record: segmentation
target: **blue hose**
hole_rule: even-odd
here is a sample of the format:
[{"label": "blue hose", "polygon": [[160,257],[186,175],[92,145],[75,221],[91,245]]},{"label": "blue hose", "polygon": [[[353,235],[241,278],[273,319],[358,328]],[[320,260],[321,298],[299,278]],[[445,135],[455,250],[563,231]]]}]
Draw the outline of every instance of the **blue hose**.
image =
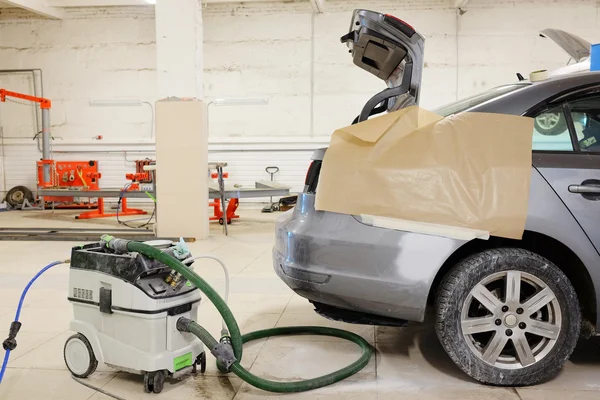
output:
[{"label": "blue hose", "polygon": [[[11,331],[8,338],[3,345],[6,350],[2,366],[0,370],[0,383],[2,382],[9,359],[10,353],[11,349],[5,344],[11,340],[15,343],[13,348],[16,347],[16,342],[14,340],[18,331],[20,327],[20,324],[18,324],[24,300],[28,291],[34,282],[45,272],[54,266],[66,263],[66,261],[57,261],[48,265],[38,272],[29,282],[26,286],[23,291],[17,308],[14,322],[11,325]],[[19,326],[16,328],[16,332],[13,332],[13,326]]]}]

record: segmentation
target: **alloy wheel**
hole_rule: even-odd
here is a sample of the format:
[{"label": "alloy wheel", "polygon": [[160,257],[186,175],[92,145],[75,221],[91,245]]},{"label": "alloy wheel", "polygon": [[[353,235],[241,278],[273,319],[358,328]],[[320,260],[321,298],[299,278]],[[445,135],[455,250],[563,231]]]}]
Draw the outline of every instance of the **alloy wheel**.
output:
[{"label": "alloy wheel", "polygon": [[521,271],[509,270],[492,274],[478,283],[470,292],[463,305],[461,316],[461,327],[462,334],[469,348],[478,358],[495,367],[507,369],[519,369],[535,364],[544,358],[552,350],[560,334],[562,323],[562,316],[559,304],[555,294],[543,281],[531,274]]}]

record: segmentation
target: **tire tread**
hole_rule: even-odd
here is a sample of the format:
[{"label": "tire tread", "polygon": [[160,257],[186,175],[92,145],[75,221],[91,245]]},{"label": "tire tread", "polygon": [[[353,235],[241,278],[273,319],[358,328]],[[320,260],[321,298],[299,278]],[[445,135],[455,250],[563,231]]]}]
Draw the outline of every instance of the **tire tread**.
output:
[{"label": "tire tread", "polygon": [[[485,364],[490,368],[481,368],[473,363],[466,361],[471,352],[465,343],[464,350],[457,354],[456,348],[457,337],[447,330],[447,317],[449,309],[456,301],[456,292],[461,284],[481,271],[482,265],[488,268],[495,268],[498,260],[509,258],[526,259],[540,262],[550,275],[556,275],[561,282],[561,287],[569,304],[568,316],[563,313],[563,324],[567,316],[570,320],[570,331],[567,335],[577,329],[575,336],[578,336],[581,323],[581,312],[575,291],[571,283],[561,270],[545,258],[530,251],[518,248],[497,248],[483,251],[468,257],[457,264],[447,273],[440,283],[435,302],[436,317],[435,328],[440,342],[453,362],[473,378],[483,383],[500,386],[520,386],[536,384],[548,380],[557,374],[571,355],[577,342],[577,337],[566,337],[562,350],[557,348],[558,342],[545,359],[551,358],[555,352],[554,360],[542,369],[531,373],[514,374],[507,370],[502,370]],[[499,377],[499,373],[489,373],[489,369],[507,372],[504,377]]]}]

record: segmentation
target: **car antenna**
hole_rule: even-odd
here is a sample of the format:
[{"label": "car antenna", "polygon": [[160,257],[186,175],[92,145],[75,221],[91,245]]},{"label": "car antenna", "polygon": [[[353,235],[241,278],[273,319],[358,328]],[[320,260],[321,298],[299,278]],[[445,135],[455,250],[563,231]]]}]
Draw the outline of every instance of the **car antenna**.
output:
[{"label": "car antenna", "polygon": [[519,81],[524,81],[525,79],[521,73],[518,73],[516,74]]}]

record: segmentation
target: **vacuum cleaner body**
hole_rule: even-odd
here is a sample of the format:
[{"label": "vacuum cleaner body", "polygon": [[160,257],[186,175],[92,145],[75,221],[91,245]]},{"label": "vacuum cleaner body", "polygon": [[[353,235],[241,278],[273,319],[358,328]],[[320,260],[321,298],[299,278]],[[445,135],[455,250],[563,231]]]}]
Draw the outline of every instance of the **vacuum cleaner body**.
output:
[{"label": "vacuum cleaner body", "polygon": [[[201,341],[190,333],[180,332],[176,327],[177,320],[182,317],[195,321],[201,298],[200,291],[162,263],[137,253],[117,254],[99,243],[73,248],[69,279],[69,300],[73,306],[74,317],[69,327],[78,334],[70,337],[65,346],[65,362],[75,377],[85,377],[91,374],[99,361],[118,370],[146,375],[145,383],[146,391],[161,392],[165,376],[177,377],[195,370],[198,364],[204,373],[205,363],[204,347]],[[170,242],[149,242],[181,260],[191,257],[189,253],[182,252]]]}]

